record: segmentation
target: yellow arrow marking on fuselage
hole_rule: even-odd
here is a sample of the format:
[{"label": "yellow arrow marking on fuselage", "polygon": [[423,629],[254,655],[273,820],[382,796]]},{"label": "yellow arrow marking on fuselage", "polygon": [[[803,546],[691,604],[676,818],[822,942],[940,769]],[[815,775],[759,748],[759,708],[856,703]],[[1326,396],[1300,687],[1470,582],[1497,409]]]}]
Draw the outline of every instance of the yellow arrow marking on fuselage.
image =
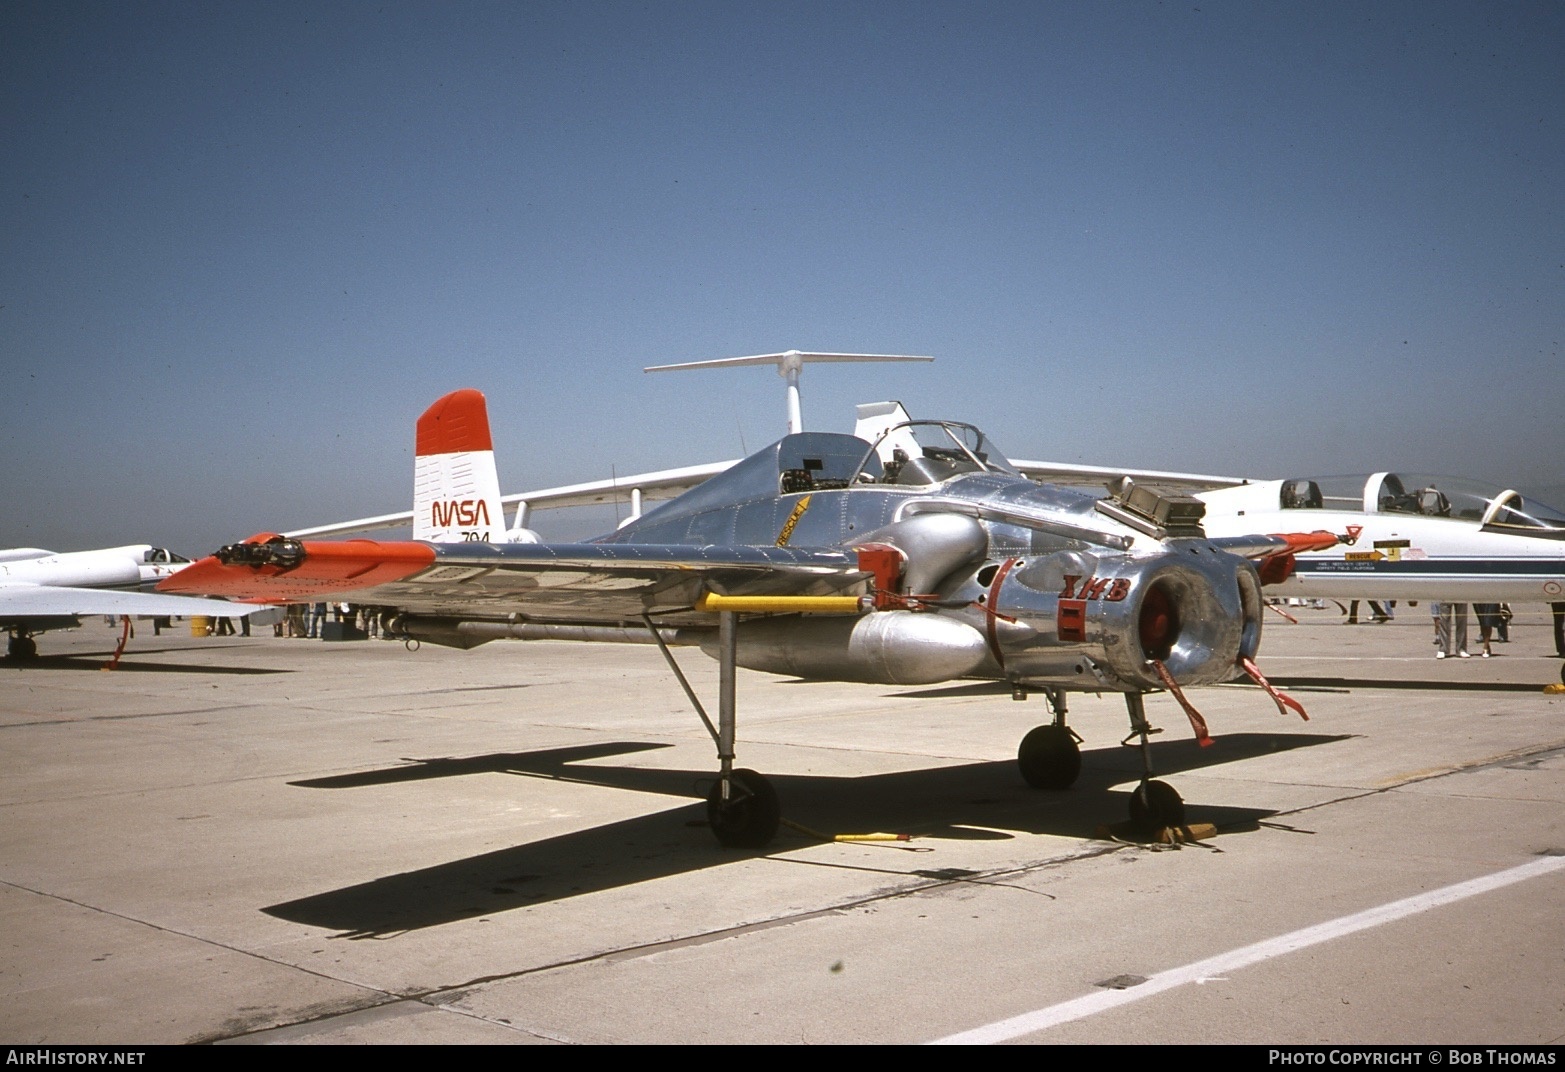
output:
[{"label": "yellow arrow marking on fuselage", "polygon": [[780,531],[775,546],[782,547],[787,545],[794,529],[800,519],[810,504],[812,496],[806,494],[797,503]]}]

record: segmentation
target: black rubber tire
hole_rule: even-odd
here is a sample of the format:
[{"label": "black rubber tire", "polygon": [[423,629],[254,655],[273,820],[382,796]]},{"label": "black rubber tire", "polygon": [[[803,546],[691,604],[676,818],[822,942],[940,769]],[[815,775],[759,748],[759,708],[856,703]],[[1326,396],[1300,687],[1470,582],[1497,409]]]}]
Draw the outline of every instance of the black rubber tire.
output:
[{"label": "black rubber tire", "polygon": [[708,821],[715,837],[724,847],[753,849],[765,847],[775,836],[780,824],[780,806],[776,793],[767,779],[753,770],[736,768],[731,775],[730,798],[725,805],[720,798],[721,781],[714,782],[707,799]]},{"label": "black rubber tire", "polygon": [[1141,833],[1153,835],[1166,828],[1177,828],[1185,825],[1185,811],[1183,799],[1169,784],[1160,781],[1152,780],[1142,782],[1131,795],[1129,809],[1131,825]]},{"label": "black rubber tire", "polygon": [[1018,766],[1023,779],[1033,788],[1045,790],[1064,790],[1073,785],[1079,777],[1081,766],[1080,748],[1071,732],[1063,726],[1047,725],[1036,727],[1023,737],[1018,749]]}]

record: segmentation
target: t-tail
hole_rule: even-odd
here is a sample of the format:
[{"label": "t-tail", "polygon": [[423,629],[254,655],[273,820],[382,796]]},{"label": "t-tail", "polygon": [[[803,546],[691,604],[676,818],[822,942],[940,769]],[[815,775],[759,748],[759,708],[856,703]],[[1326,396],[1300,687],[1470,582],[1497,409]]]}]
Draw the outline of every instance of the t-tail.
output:
[{"label": "t-tail", "polygon": [[416,426],[413,537],[417,540],[441,543],[466,542],[534,542],[536,535],[523,529],[508,533],[503,514],[497,472],[484,395],[475,389],[460,389],[442,397],[420,416]]}]

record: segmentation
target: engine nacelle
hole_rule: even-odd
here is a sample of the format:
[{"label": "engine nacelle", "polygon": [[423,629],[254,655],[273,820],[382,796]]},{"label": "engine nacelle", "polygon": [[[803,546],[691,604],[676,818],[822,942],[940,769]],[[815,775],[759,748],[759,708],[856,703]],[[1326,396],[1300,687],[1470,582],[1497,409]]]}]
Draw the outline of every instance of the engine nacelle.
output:
[{"label": "engine nacelle", "polygon": [[1073,551],[1007,562],[992,577],[986,599],[991,615],[992,642],[1006,676],[1014,680],[1130,691],[1164,686],[1151,661],[1160,661],[1180,685],[1205,685],[1232,679],[1239,655],[1253,657],[1259,648],[1262,608],[1259,577],[1248,561],[1198,540],[1174,541],[1164,553],[1143,557]]},{"label": "engine nacelle", "polygon": [[[737,628],[737,665],[750,669],[807,678],[898,685],[930,684],[970,675],[986,660],[988,650],[984,635],[967,623],[937,614],[895,610],[845,618],[788,616],[741,622]],[[717,637],[710,633],[700,644],[707,656],[718,657]]]}]

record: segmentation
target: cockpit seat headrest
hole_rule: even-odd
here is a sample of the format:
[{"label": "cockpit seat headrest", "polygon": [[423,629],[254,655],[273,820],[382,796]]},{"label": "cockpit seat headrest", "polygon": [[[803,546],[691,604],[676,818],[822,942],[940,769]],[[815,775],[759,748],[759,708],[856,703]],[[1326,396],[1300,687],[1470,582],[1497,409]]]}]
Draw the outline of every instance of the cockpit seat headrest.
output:
[{"label": "cockpit seat headrest", "polygon": [[1285,509],[1320,509],[1323,505],[1323,497],[1319,486],[1314,480],[1292,480],[1283,484],[1280,498],[1281,506]]},{"label": "cockpit seat headrest", "polygon": [[1431,486],[1420,490],[1416,493],[1418,504],[1418,512],[1426,516],[1449,517],[1451,512],[1451,503],[1444,493],[1437,488]]}]

